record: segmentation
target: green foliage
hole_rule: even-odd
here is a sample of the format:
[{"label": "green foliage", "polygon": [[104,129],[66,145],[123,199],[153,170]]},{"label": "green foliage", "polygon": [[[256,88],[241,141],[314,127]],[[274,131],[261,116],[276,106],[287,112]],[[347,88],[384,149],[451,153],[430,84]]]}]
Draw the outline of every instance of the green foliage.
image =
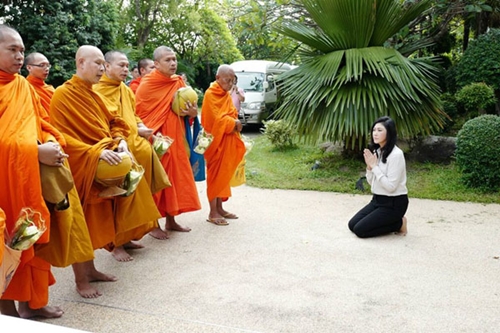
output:
[{"label": "green foliage", "polygon": [[12,1],[12,5],[0,7],[0,17],[5,23],[14,27],[22,36],[26,50],[26,55],[32,52],[39,52],[44,54],[53,65],[48,81],[56,86],[61,84],[72,76],[75,70],[75,53],[80,45],[93,45],[99,47],[104,53],[115,47],[114,42],[117,29],[117,19],[116,8],[112,2],[93,0],[68,0],[54,1],[50,0]]},{"label": "green foliage", "polygon": [[[309,190],[358,194],[362,193],[354,187],[359,177],[365,174],[365,162],[359,159],[347,159],[338,154],[325,154],[318,147],[299,143],[295,149],[281,150],[276,150],[265,137],[261,136],[254,139],[255,143],[251,152],[246,158],[246,169],[247,185],[261,188]],[[407,164],[407,187],[412,198],[419,198],[437,200],[446,200],[466,202],[500,203],[500,194],[496,193],[486,193],[466,187],[461,180],[460,172],[454,163],[446,165],[439,165],[428,163],[419,163],[408,159]],[[315,170],[310,170],[316,160],[320,161],[320,167]],[[370,189],[365,181],[365,194],[369,193]]]},{"label": "green foliage", "polygon": [[373,121],[383,115],[388,115],[394,119],[398,127],[398,133],[404,138],[432,132],[443,127],[446,118],[439,100],[439,89],[436,83],[436,68],[429,59],[407,58],[394,49],[383,47],[386,41],[420,14],[429,6],[429,1],[413,2],[403,6],[399,0],[380,0],[375,7],[371,1],[333,0],[301,0],[318,28],[312,28],[298,21],[290,21],[279,31],[303,44],[299,52],[303,61],[302,65],[282,75],[283,85],[282,93],[283,103],[277,112],[279,117],[285,119],[296,126],[299,134],[316,142],[329,141],[344,141],[347,148],[361,148],[365,145]]},{"label": "green foliage", "polygon": [[[218,8],[218,3],[202,2],[180,2],[169,0],[161,0],[153,1],[137,0],[128,4],[128,9],[122,13],[121,20],[124,31],[129,32],[123,42],[134,47],[137,51],[136,56],[141,55],[137,59],[144,57],[151,58],[155,48],[161,45],[168,46],[176,52],[178,61],[178,71],[187,72],[191,85],[206,89],[215,78],[215,71],[220,64],[233,62],[244,59],[225,21],[217,12]],[[135,7],[138,2],[140,7]]]},{"label": "green foliage", "polygon": [[491,107],[495,105],[497,101],[493,88],[482,82],[478,83],[472,83],[465,86],[457,92],[456,97],[457,102],[464,106],[465,110],[470,113],[475,114],[476,116],[480,113],[484,113],[484,111]]},{"label": "green foliage", "polygon": [[290,59],[285,59],[298,44],[297,42],[290,38],[280,34],[272,28],[281,25],[284,18],[293,16],[300,20],[303,16],[303,9],[295,3],[297,1],[287,0],[247,1],[238,0],[240,1],[228,1],[228,11],[227,20],[233,35],[236,39],[239,47],[245,59],[270,60],[281,61],[285,60],[288,62],[300,61],[297,57]]},{"label": "green foliage", "polygon": [[283,120],[269,120],[267,121],[263,121],[264,127],[262,130],[262,132],[265,136],[271,143],[276,149],[284,149],[289,148],[294,146],[293,139],[295,132],[292,126]]},{"label": "green foliage", "polygon": [[471,42],[457,66],[455,71],[456,77],[456,86],[460,88],[475,82],[483,82],[492,87],[496,91],[500,90],[500,29],[492,29],[487,33],[482,35],[476,40]]},{"label": "green foliage", "polygon": [[457,138],[456,163],[462,173],[462,178],[465,184],[470,187],[486,191],[498,191],[500,188],[500,171],[499,173],[500,159],[499,149],[500,145],[500,117],[495,115],[483,115],[466,122],[463,127],[459,132]]}]

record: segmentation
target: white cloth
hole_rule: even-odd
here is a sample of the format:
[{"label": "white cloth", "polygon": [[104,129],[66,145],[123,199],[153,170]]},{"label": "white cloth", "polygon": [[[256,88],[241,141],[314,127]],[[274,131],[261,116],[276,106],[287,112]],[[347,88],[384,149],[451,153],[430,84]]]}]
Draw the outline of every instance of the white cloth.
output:
[{"label": "white cloth", "polygon": [[378,160],[378,165],[371,170],[367,170],[366,175],[367,180],[371,187],[372,194],[391,196],[397,196],[407,194],[408,192],[406,185],[406,165],[403,151],[399,147],[395,146],[387,158],[386,164],[382,162],[380,150],[378,152],[379,159]]}]

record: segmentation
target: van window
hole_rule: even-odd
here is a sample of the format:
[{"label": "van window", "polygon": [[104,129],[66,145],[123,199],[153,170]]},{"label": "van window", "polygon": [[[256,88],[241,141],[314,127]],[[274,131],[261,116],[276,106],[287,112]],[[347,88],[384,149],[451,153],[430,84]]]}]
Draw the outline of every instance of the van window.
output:
[{"label": "van window", "polygon": [[275,86],[275,82],[273,81],[268,81],[268,89],[267,87],[266,91],[270,91],[274,90]]},{"label": "van window", "polygon": [[264,73],[248,72],[239,72],[235,74],[238,78],[238,87],[242,88],[245,92],[249,91],[258,92],[263,92]]}]

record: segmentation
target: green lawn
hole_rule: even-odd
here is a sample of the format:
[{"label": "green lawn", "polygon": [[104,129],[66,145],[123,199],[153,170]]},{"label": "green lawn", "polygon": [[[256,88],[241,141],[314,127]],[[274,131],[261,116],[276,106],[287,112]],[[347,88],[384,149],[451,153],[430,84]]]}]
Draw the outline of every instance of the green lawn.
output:
[{"label": "green lawn", "polygon": [[[349,193],[363,193],[355,188],[355,184],[359,177],[364,175],[364,163],[360,160],[340,158],[341,155],[325,154],[318,148],[314,146],[300,145],[296,148],[283,151],[275,150],[264,136],[260,136],[255,139],[255,144],[251,152],[247,155],[246,174],[248,185],[263,188],[310,190]],[[410,197],[430,199],[485,203],[500,203],[500,193],[484,193],[466,188],[460,181],[460,175],[454,164],[446,165],[425,164],[407,161],[407,184]],[[315,170],[310,169],[318,159],[321,163],[319,168]],[[364,180],[365,193],[370,194],[369,186]]]}]

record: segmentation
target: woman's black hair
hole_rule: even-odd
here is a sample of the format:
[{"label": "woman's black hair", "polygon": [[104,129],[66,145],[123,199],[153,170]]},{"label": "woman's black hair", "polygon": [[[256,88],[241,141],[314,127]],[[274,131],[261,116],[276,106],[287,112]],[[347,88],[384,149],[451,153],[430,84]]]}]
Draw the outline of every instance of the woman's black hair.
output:
[{"label": "woman's black hair", "polygon": [[[397,134],[395,122],[391,118],[387,116],[383,116],[374,122],[371,128],[371,133],[373,133],[373,130],[376,124],[381,123],[385,127],[386,131],[386,144],[381,148],[382,162],[385,163],[387,162],[387,158],[392,151],[397,141]],[[380,144],[375,144],[373,140],[373,136],[372,134],[369,147],[372,151],[380,148]]]}]

